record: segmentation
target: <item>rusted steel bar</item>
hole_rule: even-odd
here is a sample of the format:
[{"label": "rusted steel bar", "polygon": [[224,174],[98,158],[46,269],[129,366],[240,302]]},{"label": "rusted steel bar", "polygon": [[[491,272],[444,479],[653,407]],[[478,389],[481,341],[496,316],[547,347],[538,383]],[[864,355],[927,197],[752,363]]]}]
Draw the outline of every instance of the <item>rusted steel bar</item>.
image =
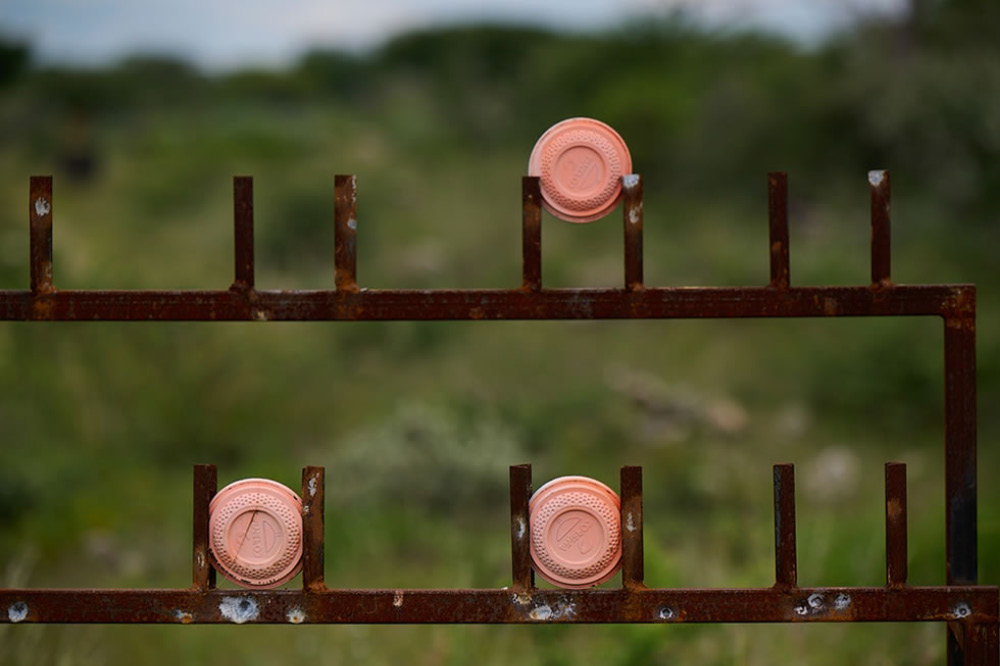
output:
[{"label": "rusted steel bar", "polygon": [[302,485],[303,553],[302,568],[303,588],[308,591],[325,590],[325,471],[323,467],[315,466],[305,466],[302,472]]},{"label": "rusted steel bar", "polygon": [[623,586],[627,589],[635,589],[644,587],[643,515],[642,488],[642,468],[638,466],[622,466],[620,479],[621,491],[622,578]]},{"label": "rusted steel bar", "polygon": [[512,559],[512,589],[521,592],[532,589],[534,585],[534,573],[532,567],[530,548],[531,538],[528,506],[532,490],[531,465],[523,464],[510,466],[511,549]]},{"label": "rusted steel bar", "polygon": [[356,175],[335,175],[335,284],[338,291],[357,291],[356,264],[357,208]]},{"label": "rusted steel bar", "polygon": [[235,280],[234,278],[233,289],[245,290],[254,288],[255,283],[253,178],[248,176],[239,176],[233,178],[234,219]]},{"label": "rusted steel bar", "polygon": [[700,623],[872,622],[953,622],[963,625],[997,623],[997,587],[961,586],[888,588],[852,587],[780,589],[690,589],[680,590],[607,588],[587,590],[537,589],[520,592],[509,589],[465,590],[411,590],[389,589],[305,591],[293,589],[263,590],[0,590],[0,618],[0,622],[49,623],[164,623],[397,624]]},{"label": "rusted steel bar", "polygon": [[522,180],[522,288],[531,291],[538,291],[542,285],[541,230],[541,201],[540,178],[526,175]]},{"label": "rusted steel bar", "polygon": [[900,587],[906,585],[908,573],[907,508],[906,464],[890,462],[885,464],[886,541],[887,586],[892,587]]},{"label": "rusted steel bar", "polygon": [[667,319],[872,316],[941,316],[953,310],[955,302],[974,299],[974,285],[898,285],[890,291],[861,287],[806,287],[777,290],[766,287],[711,287],[647,288],[633,292],[620,289],[544,289],[540,291],[476,289],[465,290],[259,291],[250,294],[228,291],[92,291],[61,290],[48,294],[33,294],[28,291],[0,291],[0,321],[59,320],[259,321],[264,320],[310,321],[620,319]]},{"label": "rusted steel bar", "polygon": [[868,177],[871,195],[871,280],[873,285],[886,285],[891,283],[891,212],[890,208],[891,198],[891,183],[889,171],[884,170],[869,171]]},{"label": "rusted steel bar", "polygon": [[[946,533],[946,582],[950,585],[974,584],[978,579],[977,496],[977,441],[975,326],[975,290],[966,293],[966,297],[955,301],[953,311],[944,317],[945,377],[945,458]],[[949,666],[956,666],[967,663],[965,648],[953,631],[947,631],[947,653]]]},{"label": "rusted steel bar", "polygon": [[1000,662],[1000,639],[998,639],[998,624],[972,624],[964,625],[964,653],[962,657],[963,661],[959,662],[964,666],[994,666]]},{"label": "rusted steel bar", "polygon": [[209,505],[217,490],[217,469],[215,465],[198,464],[194,466],[193,494],[193,589],[203,591],[214,588],[216,583],[216,572],[211,563],[209,547]]},{"label": "rusted steel bar", "polygon": [[794,464],[776,464],[773,469],[776,584],[776,588],[781,589],[796,588],[797,582],[796,529]]},{"label": "rusted steel bar", "polygon": [[782,289],[789,287],[790,283],[788,209],[787,173],[783,172],[769,172],[768,178],[769,247],[770,251],[770,286]]},{"label": "rusted steel bar", "polygon": [[977,543],[977,491],[975,310],[974,303],[968,305],[971,311],[945,318],[944,344],[945,349],[945,480],[947,537],[946,542],[947,567],[946,578],[948,584],[975,584],[978,578]]},{"label": "rusted steel bar", "polygon": [[52,176],[31,176],[29,190],[30,252],[30,289],[35,294],[43,294],[53,291],[53,211]]},{"label": "rusted steel bar", "polygon": [[622,177],[623,193],[625,288],[631,291],[643,289],[644,283],[643,268],[643,184],[641,175],[629,174]]}]

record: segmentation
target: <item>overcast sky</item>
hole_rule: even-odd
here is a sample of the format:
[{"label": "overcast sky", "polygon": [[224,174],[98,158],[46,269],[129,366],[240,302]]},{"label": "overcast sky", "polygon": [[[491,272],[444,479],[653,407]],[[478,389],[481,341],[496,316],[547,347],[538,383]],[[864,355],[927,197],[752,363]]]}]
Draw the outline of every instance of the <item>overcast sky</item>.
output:
[{"label": "overcast sky", "polygon": [[491,20],[536,24],[566,30],[593,30],[621,24],[627,18],[650,13],[664,13],[681,6],[713,28],[759,26],[809,43],[844,25],[860,14],[898,12],[907,0],[509,0],[489,2],[470,0],[193,0],[0,0],[0,33],[29,40],[40,60],[100,65],[134,52],[180,54],[209,69],[225,69],[248,64],[281,67],[312,46],[363,49],[373,47],[399,32],[431,25]]}]

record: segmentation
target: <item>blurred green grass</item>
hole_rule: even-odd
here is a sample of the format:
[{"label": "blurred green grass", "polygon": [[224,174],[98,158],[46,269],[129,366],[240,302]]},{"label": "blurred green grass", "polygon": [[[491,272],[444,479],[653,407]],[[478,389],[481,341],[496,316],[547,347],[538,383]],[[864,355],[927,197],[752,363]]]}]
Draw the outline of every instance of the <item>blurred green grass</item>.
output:
[{"label": "blurred green grass", "polygon": [[[359,281],[366,287],[508,287],[520,283],[520,180],[534,139],[550,124],[572,114],[597,116],[621,130],[645,179],[646,283],[656,285],[764,284],[767,280],[766,170],[790,171],[792,281],[796,284],[865,284],[868,278],[867,169],[892,168],[894,193],[893,274],[898,283],[975,282],[979,284],[980,576],[988,584],[1000,579],[1000,493],[996,485],[1000,360],[997,255],[1000,167],[1000,80],[990,63],[998,47],[969,28],[959,2],[922,23],[869,25],[816,51],[804,51],[768,37],[706,34],[672,21],[586,37],[510,28],[451,28],[407,35],[366,56],[316,52],[288,72],[247,72],[208,77],[179,62],[140,58],[100,72],[28,67],[0,91],[0,289],[27,285],[26,185],[29,173],[55,173],[55,282],[60,288],[226,288],[231,278],[231,175],[254,174],[259,288],[329,288],[332,284],[332,183],[335,172],[359,176]],[[187,586],[192,463],[216,462],[221,482],[266,475],[296,488],[304,464],[328,467],[327,581],[343,587],[494,587],[508,582],[506,466],[531,461],[536,483],[561,474],[589,474],[615,486],[621,464],[645,466],[647,583],[660,586],[767,586],[773,582],[770,465],[795,461],[799,480],[799,572],[803,585],[878,585],[883,579],[882,463],[894,459],[909,463],[911,583],[944,583],[941,323],[932,319],[824,321],[522,322],[274,324],[6,324],[0,327],[0,561],[6,586]],[[195,663],[313,658],[325,663],[571,663],[597,657],[609,663],[774,664],[793,652],[816,664],[940,663],[944,628],[894,625],[798,627],[260,627],[0,627],[0,663]],[[613,217],[586,227],[544,219],[544,281],[547,286],[615,286],[622,280],[620,228]]]}]

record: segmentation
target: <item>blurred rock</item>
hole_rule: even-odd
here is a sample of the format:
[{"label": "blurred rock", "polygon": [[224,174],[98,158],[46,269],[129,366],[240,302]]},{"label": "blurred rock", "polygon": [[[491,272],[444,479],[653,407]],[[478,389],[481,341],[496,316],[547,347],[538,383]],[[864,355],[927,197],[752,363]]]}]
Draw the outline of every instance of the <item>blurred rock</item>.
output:
[{"label": "blurred rock", "polygon": [[798,439],[802,437],[811,429],[813,418],[811,411],[805,404],[794,402],[783,405],[779,410],[775,418],[774,428],[781,439]]},{"label": "blurred rock", "polygon": [[815,458],[806,464],[803,475],[804,489],[813,499],[829,502],[840,502],[848,500],[856,495],[860,482],[860,460],[858,455],[846,447],[836,445],[824,449],[817,454]]},{"label": "blurred rock", "polygon": [[745,408],[737,401],[729,397],[708,398],[690,387],[669,385],[653,374],[620,366],[612,366],[606,372],[606,382],[612,390],[630,400],[641,412],[643,417],[636,427],[637,438],[644,441],[674,443],[686,440],[698,429],[707,429],[713,433],[734,436],[744,432],[748,425],[749,418]]}]

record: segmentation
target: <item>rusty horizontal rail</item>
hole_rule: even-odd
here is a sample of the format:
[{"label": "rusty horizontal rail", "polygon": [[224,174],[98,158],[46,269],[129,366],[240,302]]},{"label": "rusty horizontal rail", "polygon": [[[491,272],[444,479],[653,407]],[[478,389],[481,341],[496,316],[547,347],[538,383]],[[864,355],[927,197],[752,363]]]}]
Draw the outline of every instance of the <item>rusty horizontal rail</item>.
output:
[{"label": "rusty horizontal rail", "polygon": [[957,622],[967,624],[998,622],[997,588],[978,586],[900,588],[855,587],[728,589],[612,589],[578,590],[536,589],[520,592],[511,589],[423,590],[397,589],[341,590],[328,589],[308,591],[287,589],[263,591],[233,590],[1,590],[0,595],[1,621],[60,623],[255,623],[394,624],[671,623],[900,622]]},{"label": "rusty horizontal rail", "polygon": [[899,286],[879,290],[868,286],[797,287],[780,290],[767,287],[695,287],[626,289],[520,289],[308,291],[195,291],[104,291],[58,290],[47,293],[24,291],[0,291],[0,320],[17,321],[365,321],[426,320],[679,319],[789,317],[951,316],[965,308],[974,308],[976,286],[967,284]]}]

